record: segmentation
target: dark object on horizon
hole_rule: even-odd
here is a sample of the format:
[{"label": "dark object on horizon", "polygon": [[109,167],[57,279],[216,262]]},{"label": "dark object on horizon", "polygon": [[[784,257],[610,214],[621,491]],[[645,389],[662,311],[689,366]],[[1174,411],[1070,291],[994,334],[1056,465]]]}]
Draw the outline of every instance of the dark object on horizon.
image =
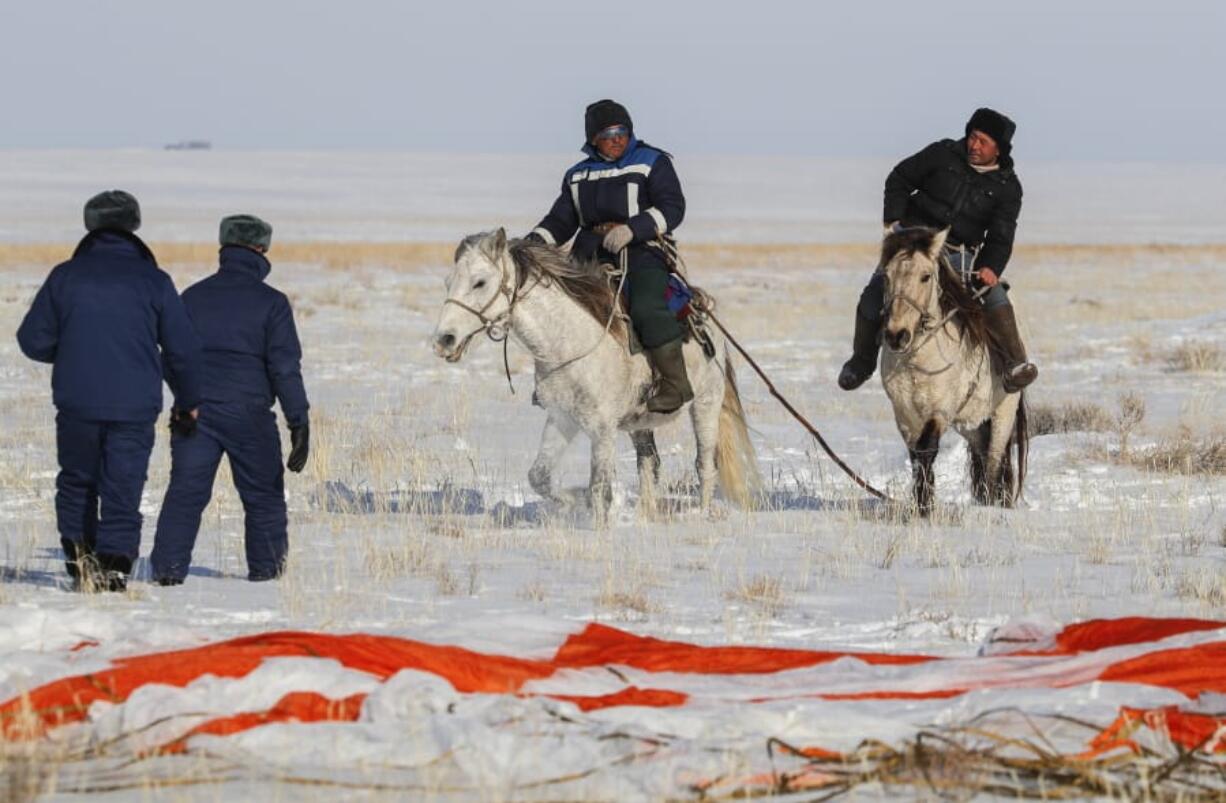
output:
[{"label": "dark object on horizon", "polygon": [[212,146],[210,141],[206,140],[184,140],[174,143],[169,143],[164,146],[164,150],[210,150]]}]

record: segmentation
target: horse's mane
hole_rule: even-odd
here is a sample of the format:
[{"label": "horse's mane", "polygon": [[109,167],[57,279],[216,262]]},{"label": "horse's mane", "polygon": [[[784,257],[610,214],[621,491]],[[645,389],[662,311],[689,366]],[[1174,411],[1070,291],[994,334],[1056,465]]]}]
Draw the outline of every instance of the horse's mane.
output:
[{"label": "horse's mane", "polygon": [[516,269],[516,286],[521,289],[530,277],[539,277],[547,283],[555,284],[604,327],[613,316],[609,332],[620,336],[626,331],[621,315],[612,315],[616,302],[615,291],[602,267],[593,260],[575,260],[561,248],[529,240],[519,239],[509,241],[508,250]]},{"label": "horse's mane", "polygon": [[[942,254],[939,258],[938,274],[941,311],[944,316],[954,311],[954,319],[961,327],[973,345],[991,345],[983,306]],[[911,227],[888,235],[883,241],[880,265],[884,266],[901,254],[905,258],[920,253],[926,256],[931,249],[938,230],[922,227]]]}]

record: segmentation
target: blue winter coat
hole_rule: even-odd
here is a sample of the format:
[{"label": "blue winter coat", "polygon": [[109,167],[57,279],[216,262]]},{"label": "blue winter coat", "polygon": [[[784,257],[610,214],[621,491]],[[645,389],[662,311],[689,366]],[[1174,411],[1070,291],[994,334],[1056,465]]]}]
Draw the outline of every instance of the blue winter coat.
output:
[{"label": "blue winter coat", "polygon": [[583,148],[587,158],[570,168],[565,174],[559,196],[546,216],[533,231],[550,244],[564,244],[578,233],[572,251],[580,257],[595,257],[604,237],[589,229],[599,223],[627,223],[635,234],[632,244],[651,242],[656,236],[670,233],[682,222],[685,211],[685,201],[679,180],[668,154],[632,137],[622,157],[615,162],[604,160],[591,144]]},{"label": "blue winter coat", "polygon": [[23,354],[34,360],[53,364],[53,399],[58,411],[79,419],[106,421],[153,421],[162,410],[163,364],[170,366],[177,376],[176,405],[191,409],[199,404],[202,362],[200,344],[171,278],[157,266],[154,256],[138,237],[124,232],[99,230],[84,237],[70,260],[54,268],[36,296],[16,335]]},{"label": "blue winter coat", "polygon": [[263,282],[271,270],[270,262],[261,254],[241,246],[225,246],[220,250],[220,271],[184,290],[183,300],[204,347],[205,379],[203,391],[204,402],[249,404],[269,408],[278,400],[287,424],[292,427],[307,423],[309,406],[301,374],[301,348],[288,297]]}]

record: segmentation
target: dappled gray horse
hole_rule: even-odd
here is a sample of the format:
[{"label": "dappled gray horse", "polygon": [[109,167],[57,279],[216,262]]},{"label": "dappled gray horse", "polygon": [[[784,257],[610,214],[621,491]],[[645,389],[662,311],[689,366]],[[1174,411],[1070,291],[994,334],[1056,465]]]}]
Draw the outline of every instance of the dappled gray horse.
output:
[{"label": "dappled gray horse", "polygon": [[[457,363],[473,340],[484,333],[495,339],[510,335],[531,354],[535,362],[535,401],[548,412],[539,452],[528,476],[533,489],[547,499],[559,500],[553,472],[562,453],[581,429],[591,440],[590,498],[597,526],[606,526],[615,472],[615,437],[618,430],[629,432],[637,453],[641,498],[649,510],[654,504],[660,462],[652,430],[680,415],[648,413],[643,402],[652,384],[652,372],[644,354],[631,354],[623,321],[615,311],[615,292],[599,266],[573,263],[565,252],[557,247],[520,240],[508,241],[504,229],[465,237],[457,249],[454,266],[446,282],[447,294],[433,338],[436,354]],[[695,396],[689,408],[697,446],[696,464],[703,511],[711,510],[716,474],[725,497],[739,506],[749,506],[762,484],[725,344],[716,340],[714,357],[708,357],[697,342],[686,343],[684,353]]]},{"label": "dappled gray horse", "polygon": [[886,279],[886,299],[881,368],[882,383],[893,405],[896,424],[910,451],[915,501],[922,514],[930,514],[934,501],[933,465],[943,432],[952,427],[969,443],[972,490],[980,503],[1011,506],[1019,496],[1024,482],[1029,439],[1023,393],[1006,393],[999,371],[994,366],[982,307],[942,257],[947,231],[916,228],[888,235],[883,242],[881,263]]}]

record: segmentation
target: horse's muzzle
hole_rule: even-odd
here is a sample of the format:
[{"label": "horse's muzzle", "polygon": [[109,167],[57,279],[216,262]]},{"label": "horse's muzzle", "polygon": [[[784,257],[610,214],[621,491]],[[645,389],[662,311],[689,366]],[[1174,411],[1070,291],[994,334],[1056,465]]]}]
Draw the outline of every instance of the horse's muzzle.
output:
[{"label": "horse's muzzle", "polygon": [[898,352],[906,349],[912,341],[913,335],[909,329],[900,329],[898,330],[888,330],[884,333],[883,338],[887,346],[893,351]]},{"label": "horse's muzzle", "polygon": [[450,362],[456,362],[463,356],[463,349],[459,347],[459,342],[456,336],[450,333],[443,333],[435,336],[433,346],[436,355]]}]

